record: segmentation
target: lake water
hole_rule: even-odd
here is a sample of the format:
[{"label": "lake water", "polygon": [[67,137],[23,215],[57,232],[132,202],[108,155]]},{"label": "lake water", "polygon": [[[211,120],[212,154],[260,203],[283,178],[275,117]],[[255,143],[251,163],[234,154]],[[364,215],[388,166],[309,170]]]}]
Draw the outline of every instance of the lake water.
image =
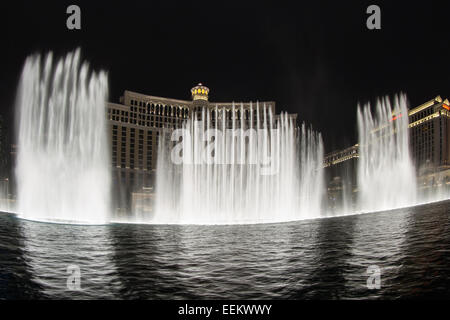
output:
[{"label": "lake water", "polygon": [[[116,224],[95,226],[49,224],[23,220],[9,213],[0,213],[0,299],[92,299],[96,298],[119,299],[348,299],[450,298],[450,201],[391,211],[275,224],[213,226]],[[367,268],[372,265],[380,267],[380,289],[367,289]],[[80,272],[80,291],[68,290],[68,266],[76,266]]]}]

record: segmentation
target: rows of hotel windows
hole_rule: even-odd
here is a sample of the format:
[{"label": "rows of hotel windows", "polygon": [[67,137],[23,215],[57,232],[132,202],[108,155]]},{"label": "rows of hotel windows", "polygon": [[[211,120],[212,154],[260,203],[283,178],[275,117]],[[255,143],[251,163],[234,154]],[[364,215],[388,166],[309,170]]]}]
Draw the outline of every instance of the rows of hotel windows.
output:
[{"label": "rows of hotel windows", "polygon": [[[186,106],[175,106],[158,104],[131,99],[130,102],[131,106],[130,108],[131,112],[137,112],[147,114],[153,114],[174,117],[180,117],[186,120],[189,116],[189,108]],[[230,120],[234,119],[241,120],[241,105],[238,104],[234,107],[235,115],[233,118],[232,106],[223,107],[225,106],[219,106],[218,114],[217,117],[221,119],[224,109],[226,113],[226,119]],[[246,120],[250,120],[252,114],[256,119],[256,105],[252,107],[253,112],[251,114],[249,105],[247,104],[243,108],[244,113],[243,118]],[[211,119],[216,119],[216,110],[214,108],[210,108]],[[264,107],[260,105],[259,109],[260,117],[263,117],[264,113]],[[266,116],[269,117],[269,109],[271,109],[271,105],[266,106]],[[203,107],[195,107],[194,111],[199,112],[203,111]]]},{"label": "rows of hotel windows", "polygon": [[[182,122],[184,117],[189,117],[189,109],[185,107],[174,107],[165,105],[151,104],[146,104],[141,101],[131,100],[131,105],[129,111],[121,109],[116,109],[112,107],[108,108],[108,116],[110,120],[142,126],[143,128],[127,128],[126,126],[112,125],[112,163],[113,167],[136,169],[145,169],[150,170],[155,167],[156,159],[156,150],[153,149],[158,140],[159,131],[153,131],[148,128],[181,127]],[[241,120],[241,110],[235,106],[234,118],[232,110],[223,106],[218,113],[218,118],[221,118],[225,111],[226,121],[226,126],[230,128],[233,127],[233,118],[237,120]],[[221,123],[222,120],[216,119],[216,110],[210,109],[211,126],[215,126],[216,122]],[[250,119],[251,114],[247,104],[244,114],[245,119]],[[257,121],[256,110],[253,108],[253,126],[256,127]],[[260,116],[260,121],[264,122],[264,112],[263,108],[259,108]],[[269,114],[266,108],[266,120],[269,121]],[[250,126],[249,120],[245,120],[245,126]],[[234,127],[239,127],[240,123],[234,123]],[[167,117],[166,115],[177,115],[172,118]],[[182,118],[177,118],[180,114]],[[274,119],[279,118],[274,115]]]},{"label": "rows of hotel windows", "polygon": [[434,111],[433,107],[430,107],[426,109],[416,113],[411,116],[410,123],[416,122],[417,121],[434,113]]},{"label": "rows of hotel windows", "polygon": [[[216,119],[216,113],[218,119],[222,119],[223,114],[225,110],[225,119],[230,120],[241,120],[241,113],[243,115],[242,119],[249,120],[253,117],[253,119],[257,119],[257,111],[254,106],[251,111],[250,108],[247,104],[246,107],[241,109],[241,108],[238,104],[234,109],[234,117],[233,115],[233,111],[232,107],[226,107],[219,106],[216,112],[215,107],[209,108],[209,113],[212,120]],[[259,115],[260,119],[264,118],[264,109],[259,107]],[[204,109],[203,107],[197,107],[193,110],[198,113],[202,113]],[[269,108],[266,108],[266,117],[269,118]]]},{"label": "rows of hotel windows", "polygon": [[[234,113],[232,107],[221,107],[219,106],[217,110],[213,107],[209,109],[207,113],[203,113],[204,109],[201,107],[197,107],[194,109],[197,115],[197,120],[201,120],[203,116],[210,120],[211,126],[215,128],[216,124],[219,128],[225,121],[225,127],[230,128],[234,127],[239,129],[242,121],[245,127],[257,127],[258,121],[259,120],[260,127],[263,127],[264,121],[269,124],[270,123],[269,108],[266,109],[266,113],[264,115],[264,109],[259,107],[259,116],[255,107],[253,107],[251,111],[248,105],[241,109],[238,104],[234,109]],[[271,117],[274,121],[279,118],[276,114]]]},{"label": "rows of hotel windows", "polygon": [[183,119],[174,117],[170,118],[165,116],[144,114],[139,113],[131,111],[120,110],[118,109],[110,108],[108,111],[108,118],[111,120],[143,126],[159,128],[167,127],[171,127],[176,128],[181,126]]},{"label": "rows of hotel windows", "polygon": [[186,119],[189,115],[189,108],[185,106],[178,106],[164,105],[148,102],[138,101],[131,99],[130,102],[131,105],[130,110],[133,112],[137,112],[151,114],[161,115],[175,117],[180,117]]},{"label": "rows of hotel windows", "polygon": [[413,148],[414,155],[416,162],[420,164],[424,164],[428,160],[432,162],[434,161],[435,142],[434,137],[434,121],[429,121],[418,126],[412,128],[412,136],[411,136]]},{"label": "rows of hotel windows", "polygon": [[[157,110],[157,114],[149,113],[141,113],[142,108],[131,106],[129,111],[112,108],[108,108],[108,117],[110,120],[133,124],[143,126],[158,128],[178,128],[182,127],[182,123],[184,118],[189,115],[188,109],[168,106],[160,106],[156,105]],[[216,121],[219,126],[222,122],[222,115],[225,113],[226,126],[231,128],[233,124],[237,127],[240,127],[241,115],[241,109],[235,109],[234,116],[232,110],[228,109],[219,110],[216,118],[216,110],[212,109],[209,113],[211,124],[214,128]],[[243,119],[246,126],[250,126],[250,121],[253,117],[252,125],[256,128],[258,121],[258,117],[255,111],[251,112],[247,109],[243,113],[244,117]],[[270,119],[268,112],[264,117],[264,112],[260,108],[259,122],[264,124],[264,118],[268,123]],[[175,109],[182,112],[182,118],[177,117],[169,117],[165,116],[166,110],[170,115]],[[197,112],[198,120],[200,120],[203,112]],[[277,115],[272,118],[276,119]]]},{"label": "rows of hotel windows", "polygon": [[[439,164],[444,164],[445,161],[443,152],[446,152],[444,144],[445,139],[446,127],[448,121],[447,117],[442,116],[447,115],[447,111],[443,110],[441,113],[441,117],[435,120],[431,119],[412,128],[411,133],[411,137],[414,156],[417,163],[422,164],[426,163],[429,159],[430,162],[435,162],[435,152],[437,147],[439,155]],[[434,108],[430,107],[411,116],[410,122],[414,122],[431,115],[434,113]],[[439,132],[435,132],[437,128]],[[435,138],[439,140],[435,142]]]},{"label": "rows of hotel windows", "polygon": [[147,130],[132,128],[128,128],[125,126],[112,125],[112,166],[116,167],[134,169],[141,169],[151,170],[155,165],[156,148],[159,135],[158,131]]}]

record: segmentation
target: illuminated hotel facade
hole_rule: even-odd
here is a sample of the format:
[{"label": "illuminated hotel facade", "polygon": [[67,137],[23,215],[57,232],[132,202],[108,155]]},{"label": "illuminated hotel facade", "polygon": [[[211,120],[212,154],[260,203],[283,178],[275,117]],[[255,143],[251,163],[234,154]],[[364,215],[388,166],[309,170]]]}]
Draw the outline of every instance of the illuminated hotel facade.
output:
[{"label": "illuminated hotel facade", "polygon": [[410,140],[412,155],[417,168],[430,167],[442,167],[446,168],[450,163],[450,105],[448,99],[444,100],[439,96],[409,111],[409,118]]},{"label": "illuminated hotel facade", "polygon": [[[259,121],[260,126],[264,120],[268,118],[268,113],[272,114],[275,121],[280,115],[276,115],[275,102],[270,101],[255,103],[213,102],[209,101],[209,87],[199,84],[191,89],[191,100],[183,100],[146,95],[126,90],[120,99],[120,103],[108,103],[107,108],[108,127],[111,149],[111,161],[113,172],[113,186],[117,208],[123,208],[125,212],[135,202],[139,202],[139,197],[146,197],[145,192],[151,193],[155,183],[159,135],[166,130],[171,130],[182,127],[183,122],[192,118],[200,120],[204,112],[208,112],[211,126],[214,127],[216,123],[225,123],[227,128],[238,128],[242,124],[245,128],[256,127]],[[290,118],[296,123],[298,114],[289,114]]]},{"label": "illuminated hotel facade", "polygon": [[[411,153],[417,172],[419,187],[439,186],[450,183],[450,104],[448,100],[438,96],[421,105],[409,110],[408,115],[409,140]],[[342,181],[352,181],[346,189],[356,193],[356,168],[359,155],[358,150],[359,146],[357,144],[345,149],[336,151],[325,155],[323,165],[326,171],[329,198],[334,198],[343,190]]]}]

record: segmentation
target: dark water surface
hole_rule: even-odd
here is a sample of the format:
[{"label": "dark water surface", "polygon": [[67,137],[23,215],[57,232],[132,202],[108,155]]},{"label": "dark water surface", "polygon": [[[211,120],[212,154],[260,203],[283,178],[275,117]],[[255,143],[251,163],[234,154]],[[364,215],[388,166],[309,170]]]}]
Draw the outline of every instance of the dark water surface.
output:
[{"label": "dark water surface", "polygon": [[[264,299],[335,299],[450,298],[450,201],[423,206],[393,211],[278,224],[219,226],[173,226],[116,224],[101,226],[81,226],[50,224],[21,220],[10,214],[0,213],[0,299],[59,299],[63,298],[154,299]],[[80,269],[81,292],[67,289],[68,265],[77,265]],[[367,289],[367,267],[377,265],[381,271],[381,289]]]}]

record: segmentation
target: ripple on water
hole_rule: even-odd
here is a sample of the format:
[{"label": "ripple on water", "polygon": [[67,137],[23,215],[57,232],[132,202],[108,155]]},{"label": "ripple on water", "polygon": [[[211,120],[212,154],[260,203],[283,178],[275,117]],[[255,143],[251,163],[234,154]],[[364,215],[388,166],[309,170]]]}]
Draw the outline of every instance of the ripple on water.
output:
[{"label": "ripple on water", "polygon": [[[386,212],[275,224],[212,226],[185,226],[117,224],[97,226],[58,225],[21,220],[10,214],[0,214],[0,298],[87,299],[99,298],[120,299],[216,299],[220,298],[239,299],[358,299],[432,297],[449,297],[450,265],[449,201]],[[66,286],[68,265],[79,265],[81,273],[81,292],[69,291]],[[381,289],[367,290],[367,269],[372,264],[381,268]]]}]

